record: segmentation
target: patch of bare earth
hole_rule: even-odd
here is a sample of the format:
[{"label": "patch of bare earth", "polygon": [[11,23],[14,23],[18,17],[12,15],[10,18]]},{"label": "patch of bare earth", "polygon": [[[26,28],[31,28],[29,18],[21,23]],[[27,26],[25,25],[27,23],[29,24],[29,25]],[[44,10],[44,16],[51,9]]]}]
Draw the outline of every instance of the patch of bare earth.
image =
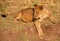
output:
[{"label": "patch of bare earth", "polygon": [[48,41],[60,41],[60,24],[51,24],[53,25],[45,26],[42,27],[45,34],[45,38],[44,39]]},{"label": "patch of bare earth", "polygon": [[[42,29],[45,35],[46,36],[42,39],[39,39],[38,35],[37,34],[36,28],[34,26],[30,27],[28,27],[26,26],[28,25],[24,25],[27,27],[24,27],[23,26],[23,30],[16,30],[13,28],[11,29],[7,28],[9,29],[0,30],[0,41],[55,41],[60,40],[60,24],[52,24],[54,25],[44,26],[42,24]],[[18,28],[18,27],[17,26],[17,28]]]},{"label": "patch of bare earth", "polygon": [[8,30],[4,29],[6,30],[1,30],[0,33],[0,41],[46,41],[42,39],[39,39],[37,33],[36,34],[36,29],[34,28],[25,28],[25,29],[21,31],[17,30],[11,30],[13,29]]}]

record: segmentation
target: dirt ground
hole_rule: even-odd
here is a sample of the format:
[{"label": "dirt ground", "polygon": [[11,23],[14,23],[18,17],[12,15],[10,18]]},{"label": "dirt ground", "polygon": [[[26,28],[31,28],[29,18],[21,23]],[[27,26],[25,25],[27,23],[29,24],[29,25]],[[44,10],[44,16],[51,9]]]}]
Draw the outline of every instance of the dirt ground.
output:
[{"label": "dirt ground", "polygon": [[[31,0],[31,3],[30,0],[29,1],[27,0],[8,0],[10,1],[4,0],[0,0],[0,41],[60,41],[60,11],[59,13],[60,9],[60,0],[48,0],[50,1],[46,0],[45,1],[43,0]],[[29,7],[27,8],[32,7],[33,7],[34,4],[45,4],[49,10],[50,9],[52,11],[52,15],[54,15],[58,21],[56,24],[54,24],[48,19],[44,20],[42,23],[42,29],[45,35],[46,36],[42,39],[41,39],[38,37],[36,29],[33,22],[29,23],[25,23],[21,21],[17,23],[15,22],[14,21],[14,14],[21,10],[22,9]],[[5,14],[6,16],[7,17],[3,17],[2,14]],[[28,3],[28,4],[27,5],[27,3]]]}]

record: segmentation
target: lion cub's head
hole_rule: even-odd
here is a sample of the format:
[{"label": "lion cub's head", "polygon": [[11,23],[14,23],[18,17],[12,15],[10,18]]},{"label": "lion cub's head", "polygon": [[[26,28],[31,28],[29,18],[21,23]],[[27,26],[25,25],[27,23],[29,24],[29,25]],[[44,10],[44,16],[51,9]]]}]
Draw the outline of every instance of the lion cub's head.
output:
[{"label": "lion cub's head", "polygon": [[37,20],[38,17],[43,18],[44,17],[48,17],[50,14],[49,15],[50,11],[43,5],[36,5],[35,3],[34,7],[35,11],[35,16],[34,16]]}]

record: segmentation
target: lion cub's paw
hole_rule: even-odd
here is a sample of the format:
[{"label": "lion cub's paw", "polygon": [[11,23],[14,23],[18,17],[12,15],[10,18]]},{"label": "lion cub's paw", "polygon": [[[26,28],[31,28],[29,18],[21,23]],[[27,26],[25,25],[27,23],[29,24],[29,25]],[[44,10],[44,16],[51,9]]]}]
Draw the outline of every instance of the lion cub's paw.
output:
[{"label": "lion cub's paw", "polygon": [[21,21],[14,19],[14,23],[19,23]]},{"label": "lion cub's paw", "polygon": [[43,39],[45,35],[43,34],[38,34],[39,38],[42,39]]}]

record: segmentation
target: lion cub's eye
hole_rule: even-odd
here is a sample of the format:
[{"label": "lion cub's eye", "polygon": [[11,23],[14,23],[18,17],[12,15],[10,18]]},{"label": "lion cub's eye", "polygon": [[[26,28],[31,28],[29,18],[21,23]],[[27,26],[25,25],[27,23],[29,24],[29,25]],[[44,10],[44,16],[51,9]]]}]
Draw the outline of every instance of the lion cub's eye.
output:
[{"label": "lion cub's eye", "polygon": [[42,10],[43,10],[43,6],[40,6],[39,9]]}]

